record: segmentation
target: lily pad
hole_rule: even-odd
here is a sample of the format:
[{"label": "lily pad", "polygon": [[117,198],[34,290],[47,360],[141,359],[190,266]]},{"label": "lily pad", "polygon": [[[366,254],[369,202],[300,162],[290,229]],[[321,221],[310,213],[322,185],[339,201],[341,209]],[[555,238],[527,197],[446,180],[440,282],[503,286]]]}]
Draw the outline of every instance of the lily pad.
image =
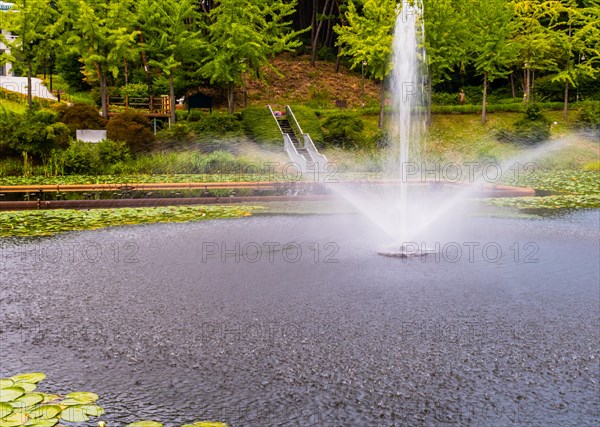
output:
[{"label": "lily pad", "polygon": [[12,401],[25,394],[25,390],[21,387],[13,386],[14,387],[3,388],[5,389],[0,389],[0,402],[8,402]]},{"label": "lily pad", "polygon": [[59,419],[55,418],[50,418],[52,419],[45,419],[31,420],[25,423],[25,427],[52,427],[59,423]]},{"label": "lily pad", "polygon": [[158,422],[154,421],[140,421],[138,422],[131,423],[126,426],[127,427],[162,427],[162,424]]},{"label": "lily pad", "polygon": [[227,424],[220,422],[207,421],[204,421],[200,422],[196,422],[192,424],[187,424],[181,427],[228,427]]},{"label": "lily pad", "polygon": [[33,383],[37,383],[41,381],[46,378],[46,375],[40,372],[35,372],[33,373],[28,373],[16,375],[10,378],[12,380],[16,383],[17,382]]},{"label": "lily pad", "polygon": [[21,426],[27,421],[27,417],[25,414],[21,413],[14,413],[2,419],[0,419],[0,427],[14,427]]},{"label": "lily pad", "polygon": [[11,414],[13,411],[13,406],[7,403],[3,402],[1,403],[0,404],[0,418],[4,418]]},{"label": "lily pad", "polygon": [[104,409],[98,405],[94,404],[87,404],[85,405],[81,405],[80,408],[89,416],[93,416],[95,417],[100,416],[104,414]]},{"label": "lily pad", "polygon": [[0,381],[0,388],[7,388],[13,386],[14,382],[10,379],[5,378],[1,378]]},{"label": "lily pad", "polygon": [[26,408],[31,407],[43,401],[44,397],[41,393],[28,393],[12,401],[13,407],[18,408]]},{"label": "lily pad", "polygon": [[69,399],[74,399],[79,401],[79,403],[83,403],[85,404],[94,402],[99,399],[99,397],[96,393],[88,392],[74,392],[66,395],[65,397]]},{"label": "lily pad", "polygon": [[56,417],[61,413],[62,409],[59,405],[43,405],[29,412],[30,418],[34,418],[42,420],[48,419],[52,419]]},{"label": "lily pad", "polygon": [[16,382],[15,381],[14,386],[23,388],[27,394],[33,391],[37,388],[37,385],[35,383],[21,382]]},{"label": "lily pad", "polygon": [[81,422],[88,421],[89,419],[85,412],[81,407],[72,406],[64,409],[61,413],[61,419],[68,422]]}]

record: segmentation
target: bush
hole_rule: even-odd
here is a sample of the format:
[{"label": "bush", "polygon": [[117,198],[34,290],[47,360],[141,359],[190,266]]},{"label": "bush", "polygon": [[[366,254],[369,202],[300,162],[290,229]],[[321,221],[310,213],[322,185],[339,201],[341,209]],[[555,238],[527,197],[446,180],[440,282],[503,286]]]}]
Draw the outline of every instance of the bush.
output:
[{"label": "bush", "polygon": [[322,123],[322,130],[325,141],[334,145],[340,146],[343,148],[359,146],[363,139],[364,122],[360,118],[348,113],[339,113],[330,116]]},{"label": "bush", "polygon": [[96,173],[99,166],[99,161],[95,147],[95,144],[75,140],[71,142],[68,148],[61,153],[62,168],[65,174],[92,174]]},{"label": "bush", "polygon": [[98,109],[90,105],[84,104],[75,104],[63,109],[59,114],[59,120],[66,125],[69,129],[73,138],[76,136],[76,130],[81,129],[104,129],[106,125],[106,120],[100,114]]},{"label": "bush", "polygon": [[147,151],[151,148],[155,138],[151,129],[151,125],[148,119],[142,114],[131,110],[114,116],[108,121],[107,128],[107,134],[109,139],[116,141],[122,141],[126,143],[130,151],[135,154],[142,152]]},{"label": "bush", "polygon": [[600,130],[600,102],[592,102],[583,106],[579,116],[579,121],[586,127],[590,127],[596,130]]},{"label": "bush", "polygon": [[215,136],[230,136],[228,137],[240,136],[243,132],[242,122],[240,120],[240,115],[234,114],[235,115],[223,114],[206,114],[198,121],[193,124],[193,129],[199,137],[200,135]]},{"label": "bush", "polygon": [[281,133],[275,120],[267,108],[263,107],[254,107],[250,108],[246,108],[243,113],[243,125],[248,135],[255,141],[260,143],[277,144],[282,144],[283,142]]},{"label": "bush", "polygon": [[148,85],[141,83],[130,83],[119,88],[120,96],[124,98],[124,97],[128,96],[134,98],[148,98]]},{"label": "bush", "polygon": [[19,115],[15,116],[14,126],[12,130],[12,134],[8,136],[9,141],[9,145],[16,153],[26,152],[39,158],[48,154],[51,150],[64,148],[68,146],[69,138],[69,130],[64,123],[57,122],[57,117],[55,113],[44,110],[30,109],[23,115]]},{"label": "bush", "polygon": [[523,118],[514,124],[514,130],[500,129],[497,134],[498,140],[504,142],[513,142],[526,145],[530,145],[545,141],[550,138],[550,123],[543,115],[538,105],[534,104],[527,105]]},{"label": "bush", "polygon": [[174,148],[180,146],[186,146],[196,142],[196,135],[189,123],[184,122],[180,122],[158,132],[157,137],[161,148]]},{"label": "bush", "polygon": [[113,141],[109,139],[93,144],[97,152],[99,161],[103,165],[110,165],[122,161],[128,161],[130,158],[130,152],[126,142],[120,141]]}]

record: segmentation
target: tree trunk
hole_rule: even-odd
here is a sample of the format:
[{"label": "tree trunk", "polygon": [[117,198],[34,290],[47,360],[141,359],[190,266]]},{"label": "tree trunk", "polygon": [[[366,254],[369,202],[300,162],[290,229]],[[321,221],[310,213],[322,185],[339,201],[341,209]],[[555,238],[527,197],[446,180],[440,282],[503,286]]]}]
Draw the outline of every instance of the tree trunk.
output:
[{"label": "tree trunk", "polygon": [[564,106],[563,117],[565,121],[567,120],[568,116],[568,104],[569,88],[569,84],[568,79],[565,79],[565,85],[564,102]]},{"label": "tree trunk", "polygon": [[510,76],[511,88],[512,92],[512,96],[513,100],[516,98],[516,94],[514,80],[514,73],[511,72]]},{"label": "tree trunk", "polygon": [[[315,16],[315,20],[314,20],[316,27],[312,41],[312,45],[311,47],[312,51],[311,60],[311,66],[315,66],[316,57],[316,53],[318,42],[320,32],[323,24],[323,19],[319,20],[318,25],[316,23],[317,19],[316,10],[314,12]],[[327,8],[329,4],[329,0],[326,0],[324,6],[322,15],[325,15],[327,12]],[[316,4],[315,7],[316,8]]]},{"label": "tree trunk", "polygon": [[228,105],[228,110],[229,114],[233,114],[235,110],[235,86],[233,82],[228,83],[228,91],[227,95]]},{"label": "tree trunk", "polygon": [[488,77],[488,73],[486,72],[485,71],[484,76],[483,93],[482,112],[481,123],[484,124],[486,123],[486,113],[487,93]]},{"label": "tree trunk", "polygon": [[27,97],[28,106],[31,108],[32,106],[32,71],[31,60],[32,59],[28,58],[27,63]]},{"label": "tree trunk", "polygon": [[384,80],[382,80],[380,84],[380,91],[381,89],[380,97],[381,97],[380,101],[380,105],[379,124],[378,122],[379,130],[383,128],[384,121],[385,103],[385,87]]},{"label": "tree trunk", "polygon": [[432,120],[431,119],[431,115],[432,93],[432,74],[431,67],[428,67],[428,91],[427,95],[426,122],[427,126],[431,125]]},{"label": "tree trunk", "polygon": [[101,102],[102,116],[106,119],[108,119],[108,109],[107,88],[107,84],[106,77],[105,73],[100,70],[99,71],[100,75],[101,97]]},{"label": "tree trunk", "polygon": [[171,123],[174,124],[176,123],[175,97],[174,80],[172,70],[169,73],[169,89],[170,109],[170,113]]}]

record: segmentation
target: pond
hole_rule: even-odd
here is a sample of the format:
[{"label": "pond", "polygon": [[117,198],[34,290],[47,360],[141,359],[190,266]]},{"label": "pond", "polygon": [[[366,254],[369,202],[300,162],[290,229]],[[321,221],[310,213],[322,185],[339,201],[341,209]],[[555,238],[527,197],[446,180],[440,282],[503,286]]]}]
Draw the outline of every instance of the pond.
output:
[{"label": "pond", "polygon": [[76,390],[97,392],[110,425],[151,418],[170,425],[204,419],[220,420],[232,426],[281,425],[365,426],[412,425],[595,425],[600,418],[597,394],[599,370],[599,210],[590,210],[549,218],[507,218],[472,216],[468,227],[439,243],[438,253],[422,258],[400,259],[377,256],[376,251],[385,239],[358,215],[261,216],[235,220],[119,227],[27,241],[1,240],[1,376],[40,370],[49,375],[40,388],[58,393]]}]

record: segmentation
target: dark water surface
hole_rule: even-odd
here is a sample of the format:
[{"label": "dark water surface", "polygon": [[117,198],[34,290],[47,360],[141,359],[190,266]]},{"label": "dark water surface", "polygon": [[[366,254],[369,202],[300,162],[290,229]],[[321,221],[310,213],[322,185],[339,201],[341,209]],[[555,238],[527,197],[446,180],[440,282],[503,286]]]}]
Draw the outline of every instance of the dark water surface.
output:
[{"label": "dark water surface", "polygon": [[48,376],[41,388],[62,393],[76,390],[98,392],[111,425],[152,418],[171,426],[202,419],[222,420],[232,426],[312,426],[489,425],[584,426],[600,423],[599,362],[600,275],[599,210],[548,219],[469,218],[470,227],[439,244],[443,254],[422,259],[402,260],[375,255],[382,238],[358,216],[276,216],[187,224],[157,224],[77,233],[30,242],[1,241],[0,368],[3,377],[26,371],[44,371]]}]

